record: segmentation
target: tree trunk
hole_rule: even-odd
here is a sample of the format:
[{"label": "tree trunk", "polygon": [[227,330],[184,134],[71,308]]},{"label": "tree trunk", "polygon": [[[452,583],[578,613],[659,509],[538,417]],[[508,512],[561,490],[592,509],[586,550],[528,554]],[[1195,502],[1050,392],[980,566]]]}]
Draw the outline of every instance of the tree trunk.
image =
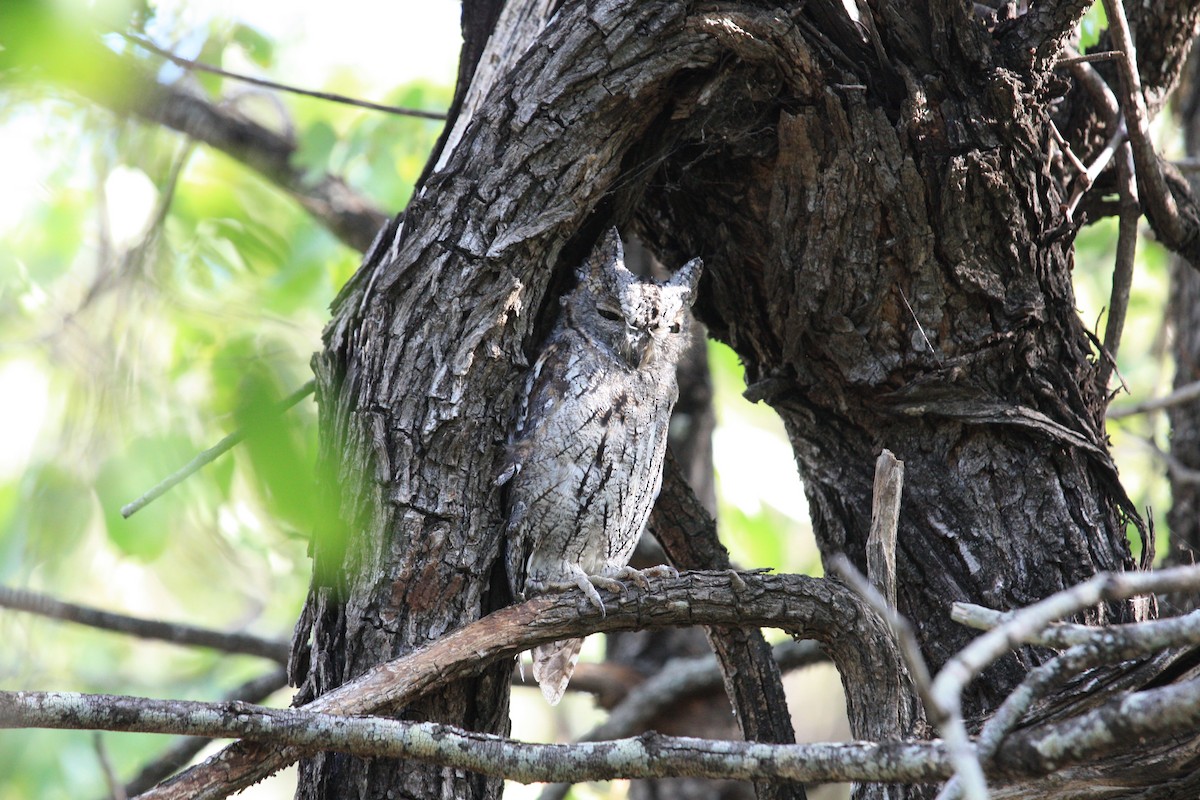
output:
[{"label": "tree trunk", "polygon": [[[695,5],[663,0],[552,4],[513,1],[502,11],[437,161],[399,226],[388,229],[336,305],[316,367],[325,475],[339,521],[314,540],[315,581],[297,639],[313,638],[311,658],[296,650],[304,697],[321,694],[383,659],[411,650],[508,602],[501,565],[502,512],[491,480],[509,424],[516,388],[557,308],[556,297],[600,232],[614,223],[631,228],[668,264],[699,255],[707,264],[696,314],[745,362],[750,398],[768,401],[785,421],[805,483],[823,556],[845,553],[863,569],[875,457],[886,447],[907,464],[898,551],[898,600],[934,669],[971,638],[948,618],[949,603],[960,599],[999,608],[1022,606],[1101,571],[1132,567],[1124,530],[1134,515],[1106,449],[1102,419],[1107,395],[1070,289],[1073,225],[1061,210],[1074,172],[1052,153],[1051,118],[1072,119],[1085,157],[1102,120],[1074,91],[1054,107],[1065,86],[1052,70],[1061,45],[1087,4],[1039,3],[1036,14],[998,24],[955,2],[858,4],[867,16],[853,22],[840,1],[816,0],[769,12],[754,4]],[[320,755],[303,765],[300,797],[493,797],[499,781],[423,765]],[[509,668],[504,664],[397,713],[484,731],[505,732]],[[1024,648],[973,683],[965,708],[976,718],[987,716],[1042,655]],[[1137,13],[1186,42],[1196,13],[1169,5]],[[1130,604],[1093,609],[1092,621],[1130,620]],[[848,705],[863,703],[864,687],[847,678]],[[1174,74],[1159,67],[1152,91],[1169,86]]]},{"label": "tree trunk", "polygon": [[[1193,401],[1168,408],[1171,431],[1169,473],[1173,504],[1167,517],[1170,534],[1170,544],[1166,559],[1171,564],[1195,564],[1200,551],[1200,450],[1200,405]],[[1172,260],[1169,320],[1172,331],[1172,347],[1176,368],[1174,383],[1176,389],[1200,381],[1200,272],[1180,256]],[[1189,62],[1188,79],[1178,97],[1178,111],[1189,159],[1200,157],[1200,81],[1196,72],[1200,69],[1200,59],[1193,57]],[[1174,598],[1174,603],[1182,610],[1194,607],[1196,598]],[[1193,191],[1200,188],[1194,172],[1191,176]]]}]

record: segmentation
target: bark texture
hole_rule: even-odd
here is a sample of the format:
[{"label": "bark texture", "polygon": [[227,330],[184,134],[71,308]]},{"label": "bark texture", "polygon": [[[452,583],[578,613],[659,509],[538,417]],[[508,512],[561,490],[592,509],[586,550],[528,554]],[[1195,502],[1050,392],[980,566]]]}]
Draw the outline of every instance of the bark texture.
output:
[{"label": "bark texture", "polygon": [[[1200,548],[1200,415],[1200,404],[1194,401],[1172,407],[1167,411],[1171,426],[1169,475],[1171,481],[1172,505],[1167,517],[1171,540],[1166,560],[1176,564],[1196,563]],[[1177,256],[1172,263],[1169,321],[1172,331],[1172,346],[1176,369],[1174,383],[1175,389],[1200,380],[1200,275],[1194,265]],[[1194,56],[1189,63],[1188,79],[1179,94],[1177,105],[1188,157],[1200,158],[1200,59]],[[1195,606],[1195,598],[1173,598],[1182,611]],[[1194,191],[1197,187],[1197,176],[1193,174],[1190,180]]]},{"label": "bark texture", "polygon": [[[1134,515],[1106,449],[1102,422],[1106,399],[1088,334],[1075,312],[1070,280],[1074,225],[1062,212],[1075,173],[1055,155],[1050,122],[1073,120],[1080,154],[1095,146],[1105,120],[1054,71],[1054,61],[1088,2],[1042,2],[1016,20],[997,20],[958,2],[871,2],[852,21],[841,2],[817,0],[769,10],[753,3],[696,4],[664,1],[514,2],[502,9],[446,142],[400,226],[390,225],[338,301],[317,360],[323,463],[339,519],[314,540],[314,588],[299,627],[295,664],[304,698],[324,693],[386,658],[408,651],[509,602],[500,570],[502,515],[490,482],[509,423],[515,389],[573,269],[602,230],[615,223],[631,228],[668,264],[700,254],[707,264],[697,314],[745,362],[750,398],[769,402],[784,419],[806,487],[822,554],[845,553],[863,569],[875,457],[886,447],[907,465],[897,560],[899,609],[913,622],[927,659],[936,669],[971,637],[947,613],[956,599],[1002,608],[1025,605],[1100,571],[1132,568],[1125,528]],[[304,763],[302,797],[495,797],[498,781],[411,763],[319,756]],[[397,711],[488,733],[507,730],[507,664]],[[1195,9],[1170,3],[1132,15],[1159,26],[1162,50],[1147,86],[1164,89],[1195,26]],[[973,683],[965,708],[985,717],[1044,654],[1026,647]],[[906,705],[888,726],[865,706],[864,672],[843,670],[854,733],[860,739],[909,734],[917,720]],[[1131,620],[1132,605],[1118,602],[1091,610],[1091,621]]]}]

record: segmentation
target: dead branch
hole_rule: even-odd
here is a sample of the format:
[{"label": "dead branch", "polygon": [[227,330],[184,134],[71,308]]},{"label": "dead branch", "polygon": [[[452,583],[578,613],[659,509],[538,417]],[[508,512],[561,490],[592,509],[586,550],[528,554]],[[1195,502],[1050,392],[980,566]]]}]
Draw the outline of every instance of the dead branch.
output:
[{"label": "dead branch", "polygon": [[1103,0],[1115,46],[1125,55],[1119,62],[1121,73],[1122,108],[1129,123],[1129,134],[1138,176],[1147,188],[1144,199],[1148,215],[1168,245],[1174,249],[1179,249],[1188,234],[1174,199],[1164,177],[1149,131],[1149,114],[1142,88],[1135,47],[1122,0]]},{"label": "dead branch", "polygon": [[1152,398],[1135,404],[1109,409],[1106,416],[1110,419],[1118,419],[1168,408],[1194,401],[1200,398],[1200,380],[1184,385],[1164,396],[1157,398]]},{"label": "dead branch", "polygon": [[260,87],[390,114],[444,122],[448,116],[442,112],[435,112],[376,103],[340,94],[306,89],[282,83],[233,72],[205,63],[183,57],[159,47],[147,38],[127,33],[121,33],[122,38],[173,63],[186,69],[216,75]]}]

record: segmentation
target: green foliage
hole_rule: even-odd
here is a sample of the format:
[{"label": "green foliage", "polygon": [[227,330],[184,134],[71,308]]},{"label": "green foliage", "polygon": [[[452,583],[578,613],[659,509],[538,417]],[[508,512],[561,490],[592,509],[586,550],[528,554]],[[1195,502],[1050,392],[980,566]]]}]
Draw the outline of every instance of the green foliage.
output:
[{"label": "green foliage", "polygon": [[1081,21],[1080,28],[1079,46],[1081,52],[1086,52],[1097,44],[1102,33],[1107,27],[1107,18],[1103,3],[1098,2],[1093,4]]},{"label": "green foliage", "polygon": [[[181,27],[179,13],[160,14],[157,3],[4,1],[0,2],[0,170],[8,185],[0,201],[0,499],[0,582],[131,614],[287,638],[309,581],[308,537],[341,537],[332,509],[322,507],[316,474],[316,417],[311,397],[282,412],[278,401],[306,383],[331,300],[360,261],[287,195],[231,158],[192,144],[173,132],[92,108],[72,91],[83,80],[118,92],[129,69],[182,83],[223,102],[246,87],[225,77],[189,75],[106,30],[132,30],[164,44],[188,42],[181,54],[222,66],[273,68],[286,47],[240,20],[211,19],[201,28]],[[269,667],[256,659],[189,650],[0,611],[0,688],[78,690],[213,699]],[[391,214],[402,208],[441,126],[287,94],[268,104],[257,91],[236,101],[239,111],[271,127],[299,130],[298,164],[312,177],[336,174]],[[102,795],[103,780],[91,734],[68,732],[0,732],[0,799]],[[246,441],[126,520],[120,509],[234,430],[245,432]],[[111,735],[103,740],[123,779],[169,743],[161,737]],[[387,101],[438,109],[449,104],[450,89],[420,83],[390,91]],[[353,95],[367,93],[355,77],[337,74],[315,88]]]},{"label": "green foliage", "polygon": [[752,405],[741,396],[745,386],[742,368],[734,351],[723,345],[710,341],[709,358],[714,388],[714,404],[718,414],[718,427],[714,440],[717,468],[719,514],[722,537],[736,565],[746,568],[768,567],[787,572],[820,574],[820,562],[808,517],[807,506],[790,447],[778,416],[766,406]]}]

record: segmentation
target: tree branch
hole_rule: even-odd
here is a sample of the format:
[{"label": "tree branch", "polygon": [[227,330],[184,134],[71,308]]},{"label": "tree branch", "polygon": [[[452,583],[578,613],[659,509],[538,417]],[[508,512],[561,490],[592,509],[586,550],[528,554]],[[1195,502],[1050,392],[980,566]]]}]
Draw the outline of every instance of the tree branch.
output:
[{"label": "tree branch", "polygon": [[823,782],[865,781],[922,782],[944,778],[950,770],[940,743],[872,743],[783,745],[662,736],[654,733],[620,740],[571,744],[530,744],[435,723],[406,722],[380,717],[350,717],[291,709],[276,709],[239,702],[216,703],[54,692],[0,692],[0,727],[78,728],[150,733],[183,733],[214,738],[244,738],[277,742],[305,750],[335,750],[361,756],[403,758],[497,776],[524,783],[668,777],[682,775],[706,778],[765,779]]},{"label": "tree branch", "polygon": [[[217,444],[201,452],[185,465],[158,483],[140,497],[120,508],[123,518],[129,517],[214,460],[244,440],[247,434],[247,430],[239,429],[222,438]],[[310,381],[276,404],[274,411],[281,414],[296,405],[315,391],[315,381]]]},{"label": "tree branch", "polygon": [[[726,691],[744,737],[748,740],[787,743],[795,742],[794,728],[788,711],[780,673],[761,631],[742,627],[709,627],[705,631],[725,678]],[[732,569],[729,556],[718,536],[715,522],[692,491],[672,453],[668,452],[664,469],[663,487],[653,508],[649,526],[673,564],[679,569]],[[779,797],[794,792],[794,796],[803,797],[803,789],[757,787],[755,791],[761,800],[768,791]]]},{"label": "tree branch", "polygon": [[224,652],[258,656],[286,666],[290,645],[287,641],[266,639],[248,634],[223,632],[184,624],[151,620],[113,613],[86,606],[63,602],[35,592],[7,587],[0,587],[0,607],[15,609],[47,617],[144,638],[164,641],[179,645],[207,647]]},{"label": "tree branch", "polygon": [[1123,52],[1124,58],[1118,62],[1121,68],[1122,105],[1129,124],[1129,134],[1138,176],[1148,189],[1144,194],[1148,215],[1159,233],[1171,249],[1180,250],[1185,246],[1185,239],[1195,238],[1195,231],[1187,230],[1162,172],[1149,132],[1149,114],[1142,88],[1135,47],[1126,17],[1122,0],[1103,0],[1110,27],[1117,49]]},{"label": "tree branch", "polygon": [[1191,402],[1200,398],[1200,380],[1184,385],[1164,396],[1147,400],[1129,405],[1115,408],[1110,408],[1107,413],[1108,419],[1117,419],[1163,409]]},{"label": "tree branch", "polygon": [[[802,576],[720,572],[686,574],[674,579],[651,579],[649,594],[633,593],[614,598],[605,596],[606,616],[599,618],[589,611],[588,601],[579,590],[544,596],[493,613],[409,654],[381,665],[304,706],[306,711],[351,715],[401,708],[437,688],[469,676],[497,660],[512,657],[539,644],[601,631],[647,629],[676,625],[768,626],[781,628],[799,637],[820,640],[844,674],[858,677],[865,689],[860,715],[873,713],[886,719],[905,712],[911,701],[888,682],[873,684],[871,675],[904,675],[886,625],[857,596],[837,583]],[[146,794],[145,798],[216,798],[235,792],[286,766],[304,754],[298,748],[239,742]],[[884,729],[886,723],[858,721],[861,728]]]},{"label": "tree branch", "polygon": [[948,661],[933,681],[932,694],[944,718],[942,727],[955,762],[956,775],[963,783],[963,790],[968,798],[986,799],[987,791],[977,753],[969,742],[961,712],[962,689],[989,665],[1008,652],[1018,643],[1056,621],[1102,603],[1157,592],[1200,591],[1200,567],[1178,567],[1156,572],[1100,574],[1087,581],[1013,613],[1007,621],[979,637]]},{"label": "tree branch", "polygon": [[[128,797],[136,795],[149,789],[187,765],[212,740],[206,737],[190,736],[177,742],[142,767],[136,776],[124,785],[124,793]],[[288,685],[285,669],[280,668],[246,682],[226,695],[224,703],[235,702],[260,703],[272,694]]]},{"label": "tree branch", "polygon": [[208,73],[265,88],[401,116],[406,116],[438,121],[446,121],[447,115],[442,112],[435,112],[376,103],[335,93],[316,91],[242,74],[232,72],[201,62],[179,56],[156,45],[147,38],[127,33],[120,33],[126,40],[173,63],[186,69]]}]

